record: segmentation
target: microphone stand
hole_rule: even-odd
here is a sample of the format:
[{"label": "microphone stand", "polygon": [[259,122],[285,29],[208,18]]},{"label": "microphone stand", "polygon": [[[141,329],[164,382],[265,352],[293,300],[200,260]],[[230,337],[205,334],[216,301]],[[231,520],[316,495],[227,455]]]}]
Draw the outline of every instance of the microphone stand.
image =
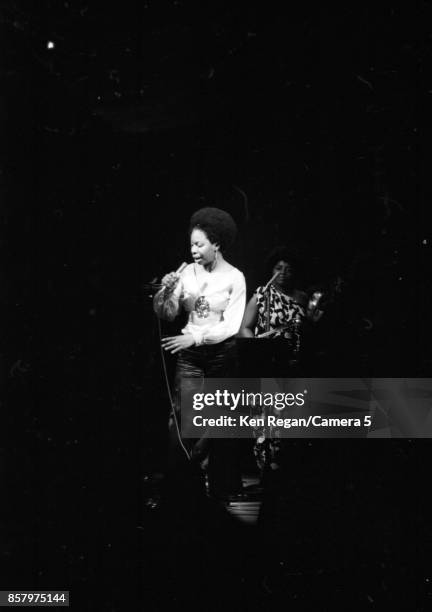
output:
[{"label": "microphone stand", "polygon": [[265,331],[269,333],[270,327],[270,286],[273,282],[280,274],[280,272],[276,272],[263,289],[265,305]]},{"label": "microphone stand", "polygon": [[[265,332],[270,332],[270,286],[278,276],[279,276],[280,272],[276,272],[268,282],[265,286],[263,290],[264,295],[265,315]],[[264,470],[270,463],[270,447],[271,427],[269,433],[267,427],[265,427],[264,430]],[[267,420],[268,414],[268,410],[265,405],[264,410],[265,419]]]}]

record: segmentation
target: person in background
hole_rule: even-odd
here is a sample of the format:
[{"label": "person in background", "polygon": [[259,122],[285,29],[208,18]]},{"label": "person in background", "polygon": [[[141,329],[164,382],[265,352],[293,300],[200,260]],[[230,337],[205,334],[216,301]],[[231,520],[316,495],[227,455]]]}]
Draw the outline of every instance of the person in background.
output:
[{"label": "person in background", "polygon": [[[303,289],[302,276],[302,268],[299,258],[285,246],[277,246],[269,253],[267,261],[267,275],[270,279],[267,285],[258,287],[247,305],[239,333],[239,338],[254,338],[260,343],[260,351],[253,351],[258,357],[254,372],[260,378],[272,378],[279,379],[282,391],[285,380],[301,376],[302,358],[304,351],[304,342],[307,337],[311,322],[315,323],[321,318],[322,312],[319,307],[322,293],[315,291],[311,296]],[[276,468],[281,447],[280,438],[281,430],[276,427],[258,427],[255,431],[254,455],[261,475],[267,467]]]}]

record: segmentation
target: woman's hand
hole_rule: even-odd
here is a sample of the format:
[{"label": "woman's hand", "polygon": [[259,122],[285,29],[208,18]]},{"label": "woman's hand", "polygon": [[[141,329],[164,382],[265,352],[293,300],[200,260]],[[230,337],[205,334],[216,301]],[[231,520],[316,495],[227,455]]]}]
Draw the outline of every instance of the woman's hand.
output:
[{"label": "woman's hand", "polygon": [[161,342],[164,350],[169,351],[173,354],[181,350],[186,349],[195,344],[192,334],[182,334],[180,335],[163,338]]},{"label": "woman's hand", "polygon": [[179,280],[180,276],[175,272],[170,272],[172,273],[167,274],[162,278],[161,283],[165,288],[168,293],[171,293],[175,288]]}]

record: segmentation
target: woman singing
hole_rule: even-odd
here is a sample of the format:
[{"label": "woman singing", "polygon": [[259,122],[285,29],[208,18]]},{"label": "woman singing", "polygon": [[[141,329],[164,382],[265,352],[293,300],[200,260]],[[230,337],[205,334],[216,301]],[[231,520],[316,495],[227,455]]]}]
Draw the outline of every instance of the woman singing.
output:
[{"label": "woman singing", "polygon": [[[220,378],[237,376],[237,356],[234,336],[238,333],[245,308],[246,290],[244,275],[226,260],[224,255],[234,241],[236,234],[236,225],[230,214],[218,208],[206,207],[195,212],[191,218],[189,231],[191,252],[194,262],[186,266],[180,275],[172,272],[162,278],[163,287],[154,297],[154,310],[160,318],[171,321],[184,309],[188,316],[187,324],[178,335],[162,338],[162,345],[165,350],[177,355],[176,382],[177,412],[179,408],[178,399],[183,378],[183,392],[197,388],[197,380],[205,377]],[[235,457],[235,439],[217,439],[207,440],[203,438],[191,450],[192,457],[202,459],[208,446],[208,482],[210,495],[220,499],[241,492],[241,476]]]}]

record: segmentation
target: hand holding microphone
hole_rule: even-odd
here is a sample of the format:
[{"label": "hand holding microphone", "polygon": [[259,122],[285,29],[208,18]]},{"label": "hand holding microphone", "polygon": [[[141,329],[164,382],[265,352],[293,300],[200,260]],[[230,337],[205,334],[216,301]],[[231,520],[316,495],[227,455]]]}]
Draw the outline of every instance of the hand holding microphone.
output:
[{"label": "hand holding microphone", "polygon": [[167,274],[162,278],[161,282],[162,286],[165,290],[165,293],[172,293],[174,290],[180,278],[180,275],[187,265],[187,263],[183,262],[176,272],[171,272]]}]

